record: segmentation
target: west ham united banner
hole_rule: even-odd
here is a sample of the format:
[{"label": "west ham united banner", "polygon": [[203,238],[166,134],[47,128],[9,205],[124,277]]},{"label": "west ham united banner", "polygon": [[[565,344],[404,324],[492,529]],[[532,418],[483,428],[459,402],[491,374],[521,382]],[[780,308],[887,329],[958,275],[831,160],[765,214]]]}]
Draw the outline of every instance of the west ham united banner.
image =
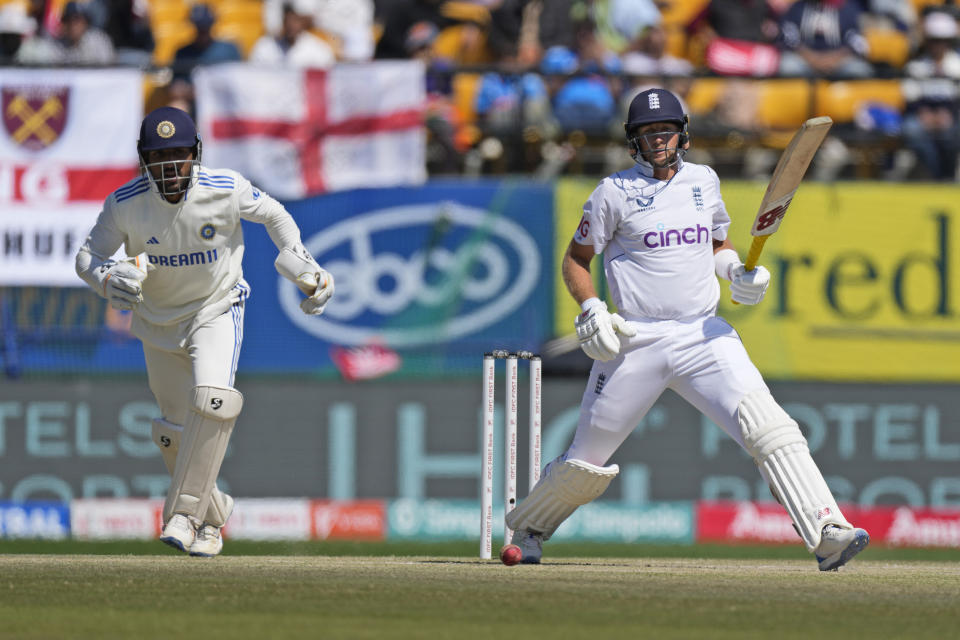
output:
[{"label": "west ham united banner", "polygon": [[143,110],[141,71],[135,70],[31,70],[0,68],[0,106],[3,110],[0,131],[0,285],[24,285],[82,286],[73,269],[74,254],[92,226],[107,194],[137,174],[136,142]]},{"label": "west ham united banner", "polygon": [[387,61],[367,64],[337,66],[329,70],[280,69],[233,64],[201,68],[194,73],[198,123],[204,142],[204,164],[212,166],[236,169],[276,198],[291,200],[344,189],[421,184],[426,178],[423,114],[426,103],[423,65],[414,61]]}]

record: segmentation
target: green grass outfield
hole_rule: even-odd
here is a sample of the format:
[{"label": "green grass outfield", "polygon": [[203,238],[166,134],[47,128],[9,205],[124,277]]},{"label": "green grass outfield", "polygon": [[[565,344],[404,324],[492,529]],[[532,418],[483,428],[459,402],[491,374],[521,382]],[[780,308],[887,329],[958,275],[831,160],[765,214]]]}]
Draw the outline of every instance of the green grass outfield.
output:
[{"label": "green grass outfield", "polygon": [[299,638],[538,638],[777,638],[953,638],[960,633],[960,552],[870,548],[840,572],[822,573],[801,547],[759,547],[548,544],[543,565],[508,567],[476,559],[476,544],[266,543],[228,541],[224,555],[215,559],[190,558],[154,542],[105,543],[2,541],[0,545],[0,639],[39,638]]}]

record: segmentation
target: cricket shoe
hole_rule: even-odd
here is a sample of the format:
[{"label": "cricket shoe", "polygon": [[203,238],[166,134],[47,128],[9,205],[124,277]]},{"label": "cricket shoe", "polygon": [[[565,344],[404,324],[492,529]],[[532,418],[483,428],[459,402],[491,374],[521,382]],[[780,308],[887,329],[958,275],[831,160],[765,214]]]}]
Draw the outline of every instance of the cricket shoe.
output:
[{"label": "cricket shoe", "polygon": [[519,546],[522,552],[521,564],[540,564],[542,554],[543,534],[527,531],[515,531],[512,536],[511,543]]},{"label": "cricket shoe", "polygon": [[190,549],[194,543],[196,536],[196,529],[194,524],[188,516],[178,513],[173,515],[164,527],[159,540],[181,551],[186,551]]},{"label": "cricket shoe", "polygon": [[189,549],[190,556],[209,557],[213,557],[219,554],[223,547],[223,543],[219,527],[209,524],[203,524],[197,531],[195,541]]},{"label": "cricket shoe", "polygon": [[821,571],[837,570],[869,545],[869,534],[863,529],[857,528],[847,529],[834,525],[826,525],[823,529],[820,543],[814,551]]}]

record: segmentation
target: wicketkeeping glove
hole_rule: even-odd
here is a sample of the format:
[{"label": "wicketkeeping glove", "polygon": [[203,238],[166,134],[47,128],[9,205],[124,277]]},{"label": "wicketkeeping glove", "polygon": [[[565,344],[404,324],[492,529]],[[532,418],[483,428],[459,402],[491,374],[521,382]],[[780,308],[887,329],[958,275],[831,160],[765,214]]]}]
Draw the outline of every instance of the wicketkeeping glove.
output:
[{"label": "wicketkeeping glove", "polygon": [[301,311],[309,315],[318,315],[322,313],[327,303],[334,294],[334,280],[332,275],[318,266],[318,271],[301,275],[297,280],[297,284],[303,292],[312,291],[300,304]]},{"label": "wicketkeeping glove", "polygon": [[616,333],[629,337],[636,335],[636,329],[630,325],[618,314],[610,314],[605,305],[598,300],[594,304],[578,316],[575,321],[576,332],[582,349],[589,357],[601,361],[609,361],[616,357],[620,350],[620,339]]},{"label": "wicketkeeping glove", "polygon": [[[94,273],[101,286],[99,293],[108,300],[112,307],[119,310],[130,310],[134,308],[143,300],[141,284],[147,276],[146,266],[143,260],[139,257],[127,260],[117,261],[110,259],[101,264]],[[135,266],[142,263],[143,268]]]},{"label": "wicketkeeping glove", "polygon": [[301,310],[308,315],[317,315],[321,314],[334,292],[334,280],[331,274],[319,266],[304,246],[299,244],[292,247],[286,247],[281,250],[275,262],[275,267],[280,274],[295,284],[307,297],[300,304]]},{"label": "wicketkeeping glove", "polygon": [[742,264],[732,269],[730,289],[732,300],[741,304],[752,305],[758,304],[763,298],[770,283],[770,273],[764,266],[758,266],[748,272]]}]

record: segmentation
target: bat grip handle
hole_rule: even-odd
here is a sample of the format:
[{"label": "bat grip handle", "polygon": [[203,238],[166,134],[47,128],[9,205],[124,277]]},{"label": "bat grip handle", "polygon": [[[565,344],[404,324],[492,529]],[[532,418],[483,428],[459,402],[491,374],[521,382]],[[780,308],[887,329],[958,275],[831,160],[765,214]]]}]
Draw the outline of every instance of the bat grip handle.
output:
[{"label": "bat grip handle", "polygon": [[[748,254],[746,262],[744,264],[744,269],[747,271],[751,271],[756,267],[765,243],[769,235],[763,236],[754,236]],[[731,302],[735,305],[740,305],[735,301]]]},{"label": "bat grip handle", "polygon": [[758,264],[760,255],[763,249],[765,242],[770,237],[766,235],[764,236],[756,236],[754,237],[744,266],[746,271],[752,271]]}]

